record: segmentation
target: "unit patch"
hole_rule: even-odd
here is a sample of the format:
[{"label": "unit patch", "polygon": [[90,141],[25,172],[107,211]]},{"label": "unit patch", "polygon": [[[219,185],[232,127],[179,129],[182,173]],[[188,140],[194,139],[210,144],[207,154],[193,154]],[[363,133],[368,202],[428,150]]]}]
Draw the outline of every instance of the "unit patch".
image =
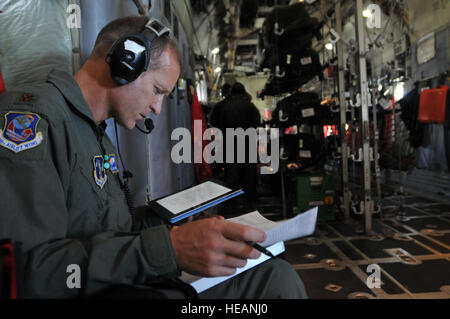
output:
[{"label": "unit patch", "polygon": [[38,123],[40,118],[37,114],[24,112],[9,112],[4,115],[5,119],[5,124],[3,130],[0,130],[0,145],[16,153],[30,149],[35,147],[42,143],[43,139],[43,134],[40,132],[36,132]]},{"label": "unit patch", "polygon": [[119,172],[119,171],[116,160],[116,156],[115,154],[111,154],[110,153],[109,158],[110,169],[112,173],[116,173]]},{"label": "unit patch", "polygon": [[101,189],[104,186],[107,180],[107,176],[104,167],[104,160],[103,156],[94,156],[93,160],[94,170],[93,172],[94,176],[95,182]]}]

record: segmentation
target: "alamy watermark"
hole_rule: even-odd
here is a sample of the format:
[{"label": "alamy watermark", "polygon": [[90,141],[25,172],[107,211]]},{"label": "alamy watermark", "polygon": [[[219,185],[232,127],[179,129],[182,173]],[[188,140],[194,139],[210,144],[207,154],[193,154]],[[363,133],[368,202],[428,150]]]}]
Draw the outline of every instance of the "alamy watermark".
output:
[{"label": "alamy watermark", "polygon": [[370,4],[364,11],[366,12],[365,16],[367,20],[366,24],[369,29],[375,29],[373,28],[380,29],[381,27],[381,8],[376,4]]},{"label": "alamy watermark", "polygon": [[[192,143],[191,132],[186,128],[178,128],[174,129],[171,135],[171,141],[179,141],[172,147],[171,154],[171,159],[175,164],[186,163],[191,163],[193,157],[194,163],[228,163],[245,163],[248,158],[248,163],[258,163],[267,164],[261,168],[261,174],[273,174],[277,172],[279,168],[279,130],[275,128],[270,129],[270,133],[264,129],[247,128],[244,132],[244,128],[226,128],[225,136],[219,128],[208,128],[202,133],[202,120],[195,120],[193,130],[194,137],[193,150],[194,151],[192,155]],[[202,146],[204,141],[210,141],[203,150]],[[270,155],[267,153],[269,148],[268,143],[270,137]],[[225,138],[225,159],[224,156],[224,136]],[[247,139],[248,145],[245,144]]]},{"label": "alamy watermark", "polygon": [[81,9],[79,5],[75,4],[71,4],[67,7],[66,12],[70,14],[69,15],[66,21],[67,27],[70,29],[78,28],[77,29],[81,28]]},{"label": "alamy watermark", "polygon": [[77,289],[81,288],[81,270],[79,265],[75,264],[69,264],[66,269],[66,273],[70,273],[69,274],[66,280],[66,286],[70,289],[77,288]]},{"label": "alamy watermark", "polygon": [[374,288],[380,288],[381,286],[381,269],[379,265],[375,264],[369,264],[366,270],[366,273],[372,273],[367,277],[366,282],[367,287],[371,289]]}]

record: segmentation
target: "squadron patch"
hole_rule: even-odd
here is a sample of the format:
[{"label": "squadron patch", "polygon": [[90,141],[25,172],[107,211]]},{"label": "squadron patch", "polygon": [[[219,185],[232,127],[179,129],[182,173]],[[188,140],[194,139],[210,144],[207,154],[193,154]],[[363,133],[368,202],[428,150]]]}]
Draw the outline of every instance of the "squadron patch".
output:
[{"label": "squadron patch", "polygon": [[116,173],[119,172],[119,171],[116,160],[116,156],[115,154],[111,154],[110,153],[109,158],[110,169],[112,173]]},{"label": "squadron patch", "polygon": [[9,112],[4,115],[5,119],[5,124],[3,130],[0,130],[0,146],[4,147],[11,150],[16,153],[30,149],[35,147],[42,143],[43,139],[43,135],[42,132],[36,132],[38,123],[40,118],[37,114],[25,112]]},{"label": "squadron patch", "polygon": [[104,186],[107,180],[107,177],[104,166],[104,160],[103,156],[94,156],[93,160],[94,170],[93,172],[94,176],[95,183],[101,188]]}]

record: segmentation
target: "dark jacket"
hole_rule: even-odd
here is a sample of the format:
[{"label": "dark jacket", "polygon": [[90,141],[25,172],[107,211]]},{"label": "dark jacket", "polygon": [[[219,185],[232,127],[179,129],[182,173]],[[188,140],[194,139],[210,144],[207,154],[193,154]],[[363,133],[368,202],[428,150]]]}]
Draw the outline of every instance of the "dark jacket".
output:
[{"label": "dark jacket", "polygon": [[227,128],[236,128],[240,127],[244,129],[244,130],[251,127],[256,128],[260,123],[260,114],[258,110],[252,102],[248,95],[235,95],[230,97],[222,108],[220,119],[220,126]]},{"label": "dark jacket", "polygon": [[[245,131],[249,128],[256,128],[260,123],[260,115],[258,110],[252,102],[250,97],[247,93],[242,95],[233,95],[229,98],[226,101],[222,108],[220,115],[219,128],[223,131],[224,151],[224,158],[226,158],[227,145],[226,130],[227,128],[234,129],[241,128]],[[237,137],[235,137],[234,146],[234,162],[237,163]],[[247,163],[248,149],[246,146],[246,161]],[[246,137],[246,145],[248,145],[249,141]]]}]

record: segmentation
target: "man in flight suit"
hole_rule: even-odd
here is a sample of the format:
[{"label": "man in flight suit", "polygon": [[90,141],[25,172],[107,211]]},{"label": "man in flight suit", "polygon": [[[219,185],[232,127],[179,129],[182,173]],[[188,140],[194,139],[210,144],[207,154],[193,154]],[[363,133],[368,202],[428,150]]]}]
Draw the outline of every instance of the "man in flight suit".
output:
[{"label": "man in flight suit", "polygon": [[[261,254],[244,242],[262,242],[266,235],[257,229],[228,222],[219,217],[196,220],[170,229],[144,210],[137,214],[136,225],[137,231],[132,231],[132,222],[118,173],[116,151],[105,132],[105,119],[114,118],[119,125],[131,129],[151,112],[160,114],[163,98],[171,92],[180,74],[181,63],[176,46],[166,35],[152,41],[149,69],[129,84],[119,85],[113,80],[109,66],[105,58],[112,45],[123,35],[140,33],[149,19],[145,17],[128,17],[113,21],[100,32],[90,58],[75,76],[55,70],[50,73],[46,82],[12,89],[0,96],[0,202],[0,238],[10,238],[22,243],[22,253],[24,285],[20,296],[30,298],[66,298],[99,296],[110,288],[119,285],[141,286],[162,278],[177,278],[182,270],[196,275],[209,276],[231,275],[250,258],[256,258]],[[202,298],[306,298],[303,285],[297,274],[286,262],[277,259],[265,263],[201,294]],[[69,288],[68,281],[70,265],[77,265],[81,270],[81,287]]]}]

